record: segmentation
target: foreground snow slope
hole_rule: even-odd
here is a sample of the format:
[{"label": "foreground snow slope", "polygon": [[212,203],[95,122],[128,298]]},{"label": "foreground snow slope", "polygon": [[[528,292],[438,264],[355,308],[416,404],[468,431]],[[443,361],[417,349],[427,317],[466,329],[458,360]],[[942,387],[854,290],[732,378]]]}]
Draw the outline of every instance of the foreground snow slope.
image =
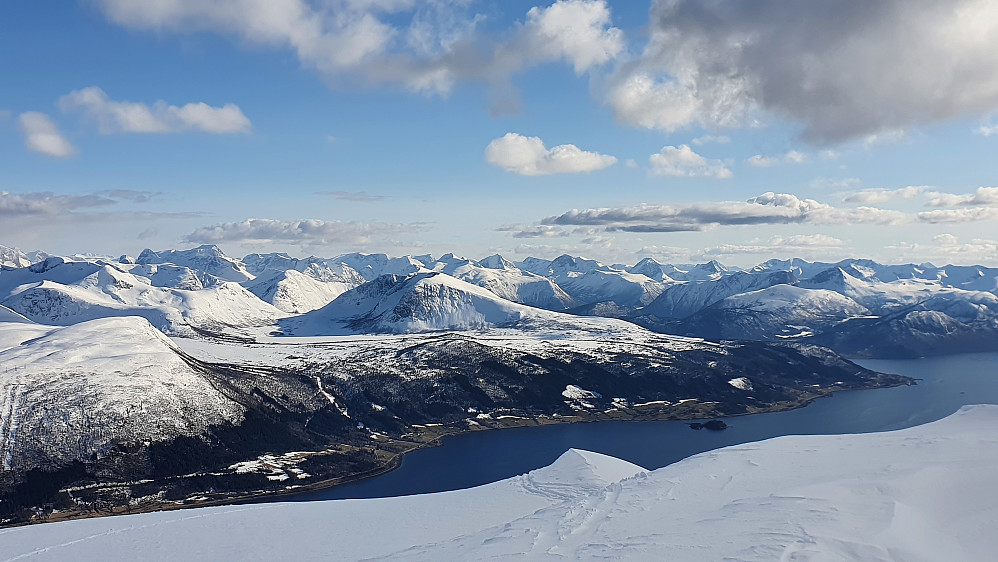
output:
[{"label": "foreground snow slope", "polygon": [[998,462],[998,406],[971,406],[941,421],[897,432],[838,436],[791,436],[717,450],[646,474],[637,466],[593,453],[570,450],[551,466],[523,476],[468,490],[399,498],[216,507],[0,530],[4,559],[62,560],[67,558],[132,560],[137,558],[207,559],[242,558],[470,560],[497,559],[527,554],[530,559],[753,560],[973,561],[989,559],[998,543],[998,486],[994,485],[994,467]]}]

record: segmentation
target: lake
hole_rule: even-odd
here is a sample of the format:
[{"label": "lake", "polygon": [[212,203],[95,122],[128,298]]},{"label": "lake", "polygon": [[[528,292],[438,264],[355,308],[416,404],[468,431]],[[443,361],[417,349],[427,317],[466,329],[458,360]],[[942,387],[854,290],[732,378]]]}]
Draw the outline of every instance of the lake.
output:
[{"label": "lake", "polygon": [[280,501],[307,501],[329,499],[367,498],[429,493],[471,487],[515,476],[548,465],[570,447],[612,455],[653,470],[707,450],[785,435],[858,433],[893,430],[938,420],[969,404],[998,403],[998,352],[906,360],[864,360],[855,362],[874,370],[905,375],[918,379],[918,385],[885,389],[840,392],[793,411],[727,418],[728,428],[723,431],[693,430],[683,421],[585,423],[529,427],[477,432],[448,437],[440,447],[417,450],[404,456],[400,468],[385,475],[324,490],[287,497]]}]

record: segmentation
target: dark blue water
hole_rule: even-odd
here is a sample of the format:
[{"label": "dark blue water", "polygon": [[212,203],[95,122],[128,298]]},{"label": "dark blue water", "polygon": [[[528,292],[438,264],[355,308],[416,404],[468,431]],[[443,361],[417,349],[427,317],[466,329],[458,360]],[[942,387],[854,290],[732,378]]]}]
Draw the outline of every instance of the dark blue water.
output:
[{"label": "dark blue water", "polygon": [[730,445],[793,434],[829,434],[873,432],[899,429],[941,419],[967,404],[998,403],[998,353],[958,355],[918,360],[866,360],[857,362],[877,371],[901,374],[919,379],[919,385],[885,389],[842,392],[819,400],[800,410],[729,418],[727,431],[692,431],[685,422],[602,422],[517,428],[471,433],[446,438],[440,447],[419,450],[404,456],[400,469],[372,479],[282,499],[281,501],[384,497],[460,489],[497,481],[548,465],[569,448],[579,448],[611,455],[653,470],[698,453]]}]

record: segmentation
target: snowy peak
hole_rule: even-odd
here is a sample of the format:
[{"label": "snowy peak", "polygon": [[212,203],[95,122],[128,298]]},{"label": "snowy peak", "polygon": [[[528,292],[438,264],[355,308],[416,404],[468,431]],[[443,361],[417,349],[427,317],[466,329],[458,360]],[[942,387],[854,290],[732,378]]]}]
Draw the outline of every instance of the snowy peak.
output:
[{"label": "snowy peak", "polygon": [[554,313],[517,304],[498,297],[488,290],[439,272],[422,272],[405,277],[386,275],[346,292],[326,306],[296,319],[290,319],[282,323],[288,332],[298,335],[315,335],[356,332],[408,333],[439,330],[478,329],[514,323],[527,318],[543,317]]},{"label": "snowy peak", "polygon": [[32,263],[26,254],[17,249],[0,245],[0,268],[16,268],[27,267]]},{"label": "snowy peak", "polygon": [[149,249],[143,250],[136,259],[136,263],[145,265],[152,264],[172,264],[189,268],[222,281],[242,282],[253,278],[240,260],[228,257],[216,245],[203,245],[189,250],[168,250],[156,252]]},{"label": "snowy peak", "polygon": [[392,258],[385,254],[350,253],[339,256],[328,261],[345,264],[359,274],[364,280],[369,281],[383,275],[408,275],[426,268],[424,264],[408,256]]},{"label": "snowy peak", "polygon": [[491,269],[504,270],[516,269],[516,266],[499,254],[494,254],[478,261],[479,265],[485,268]]},{"label": "snowy peak", "polygon": [[534,486],[540,488],[555,486],[572,486],[591,489],[599,489],[649,471],[645,468],[617,458],[599,453],[573,448],[565,452],[551,465],[529,472],[524,478]]}]

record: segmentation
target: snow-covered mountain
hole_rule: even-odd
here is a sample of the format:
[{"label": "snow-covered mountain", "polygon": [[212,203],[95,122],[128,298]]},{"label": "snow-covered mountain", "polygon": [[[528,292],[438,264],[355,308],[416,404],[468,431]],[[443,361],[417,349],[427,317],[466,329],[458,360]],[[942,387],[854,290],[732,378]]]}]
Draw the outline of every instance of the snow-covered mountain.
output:
[{"label": "snow-covered mountain", "polygon": [[[332,328],[352,333],[484,328],[534,318],[541,322],[563,323],[564,316],[548,317],[542,311],[566,312],[576,316],[620,318],[660,331],[682,335],[769,340],[805,336],[851,352],[864,340],[903,338],[921,342],[920,349],[942,351],[959,342],[962,350],[989,349],[998,320],[998,269],[978,266],[886,265],[858,258],[831,263],[773,259],[743,271],[712,261],[698,265],[664,264],[647,257],[634,265],[606,265],[594,260],[564,254],[554,259],[527,258],[515,263],[497,254],[476,261],[451,254],[391,257],[385,254],[352,253],[330,258],[295,258],[285,254],[251,254],[241,259],[230,258],[214,245],[185,250],[143,251],[136,260],[85,256],[37,258],[11,250],[3,254],[12,265],[0,268],[0,303],[37,322],[64,325],[100,317],[140,315],[170,334],[193,328],[217,331],[230,327],[267,329],[280,317],[316,312],[342,298],[341,304],[304,318],[284,320],[280,329],[309,326],[314,333],[327,333]],[[893,348],[866,343],[863,351]]]},{"label": "snow-covered mountain", "polygon": [[[226,256],[216,245],[203,245],[189,250],[167,250],[156,252],[149,249],[143,250],[136,259],[136,263],[145,265],[152,264],[171,264],[188,268],[215,279],[223,281],[242,282],[253,278],[253,275],[248,272],[240,260]],[[210,284],[201,279],[205,285]]]},{"label": "snow-covered mountain", "polygon": [[32,262],[25,253],[17,249],[0,245],[0,268],[17,268],[30,266]]},{"label": "snow-covered mountain", "polygon": [[399,333],[445,330],[471,330],[508,325],[528,319],[557,319],[562,315],[508,301],[481,287],[440,272],[425,271],[404,277],[392,274],[380,276],[372,281],[346,292],[324,307],[304,315],[282,321],[282,326],[287,333],[298,335],[321,335],[364,332]]},{"label": "snow-covered mountain", "polygon": [[171,558],[326,558],[395,560],[602,559],[654,560],[672,556],[685,561],[806,559],[813,560],[889,560],[974,562],[991,559],[998,541],[994,532],[994,506],[998,504],[998,488],[993,483],[993,468],[998,462],[994,429],[998,421],[997,406],[970,406],[941,421],[895,432],[829,436],[789,436],[711,451],[653,471],[600,454],[570,449],[550,466],[492,484],[453,492],[366,500],[273,503],[203,508],[20,527],[4,531],[5,555],[42,560],[86,559],[127,560],[168,552]]},{"label": "snow-covered mountain", "polygon": [[302,259],[292,258],[286,254],[250,254],[242,259],[248,269],[257,278],[241,283],[251,292],[284,312],[298,314],[321,308],[344,292],[365,282],[364,278],[345,263],[313,257]]},{"label": "snow-covered mountain", "polygon": [[0,322],[0,424],[0,458],[4,470],[62,467],[73,461],[88,461],[95,456],[106,456],[116,444],[144,440],[165,441],[175,437],[202,435],[210,425],[240,421],[243,409],[218,390],[184,359],[177,346],[141,317],[100,318],[64,327]]},{"label": "snow-covered mountain", "polygon": [[189,331],[191,327],[214,330],[227,326],[232,327],[269,324],[284,314],[235,283],[213,281],[213,285],[203,289],[198,274],[184,267],[168,264],[149,265],[139,264],[123,264],[101,260],[89,261],[74,261],[58,257],[51,257],[30,267],[3,271],[0,275],[0,304],[39,323],[65,325],[101,318],[127,316],[142,316],[163,332],[178,333]]},{"label": "snow-covered mountain", "polygon": [[666,288],[657,298],[642,309],[642,314],[649,314],[662,319],[682,319],[723,299],[738,294],[757,290],[781,284],[794,284],[797,280],[790,272],[782,271],[759,273],[739,272],[725,276],[720,276],[711,281],[691,281]]},{"label": "snow-covered mountain", "polygon": [[552,260],[528,258],[517,264],[520,269],[550,279],[575,300],[578,306],[585,307],[584,314],[591,314],[595,308],[588,305],[611,304],[614,310],[630,310],[651,303],[662,291],[665,285],[642,274],[615,269],[595,261],[565,254]]},{"label": "snow-covered mountain", "polygon": [[428,266],[432,270],[444,273],[467,282],[487,289],[497,296],[510,301],[526,305],[550,310],[561,311],[577,305],[576,301],[552,280],[533,273],[523,271],[497,254],[479,262],[457,257],[452,254],[446,254]]},{"label": "snow-covered mountain", "polygon": [[362,277],[365,281],[370,281],[382,275],[390,275],[405,276],[417,272],[425,268],[425,264],[409,256],[393,257],[383,254],[350,253],[338,256],[329,260],[331,262],[346,265]]},{"label": "snow-covered mountain", "polygon": [[822,289],[807,290],[793,285],[779,284],[762,289],[729,296],[695,313],[683,321],[684,328],[700,336],[715,339],[756,340],[772,340],[780,338],[801,337],[827,330],[851,318],[869,316],[869,310],[852,300],[833,291]]}]

